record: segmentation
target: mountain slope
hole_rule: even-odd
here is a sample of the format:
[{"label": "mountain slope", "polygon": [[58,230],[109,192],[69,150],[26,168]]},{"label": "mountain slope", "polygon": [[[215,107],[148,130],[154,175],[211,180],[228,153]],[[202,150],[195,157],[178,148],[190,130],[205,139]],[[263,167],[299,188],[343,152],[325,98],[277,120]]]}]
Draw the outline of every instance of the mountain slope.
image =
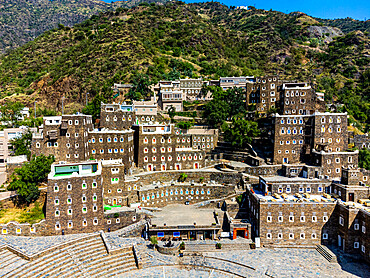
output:
[{"label": "mountain slope", "polygon": [[[61,110],[61,97],[65,97],[66,111],[80,110],[85,101],[86,92],[90,98],[101,92],[108,96],[111,92],[110,87],[116,82],[129,82],[137,72],[148,74],[153,81],[181,76],[202,76],[206,78],[216,78],[223,76],[278,74],[284,79],[294,79],[317,83],[319,89],[329,91],[332,97],[351,80],[355,86],[368,68],[370,55],[369,37],[358,30],[341,37],[333,37],[330,43],[323,37],[310,38],[309,27],[318,25],[317,21],[302,13],[285,14],[280,12],[253,9],[247,10],[233,10],[215,2],[209,3],[187,4],[180,2],[171,2],[164,5],[139,6],[131,9],[105,13],[91,18],[71,28],[61,26],[57,29],[45,33],[34,40],[0,58],[0,99],[18,99],[29,105],[36,99],[40,106]],[[367,105],[361,111],[367,115]]]},{"label": "mountain slope", "polygon": [[[30,0],[0,0],[0,51],[2,52],[24,44],[29,41],[34,39],[45,31],[55,28],[59,23],[68,26],[72,26],[89,18],[95,14],[120,7],[124,7],[129,8],[143,1],[137,0],[121,1],[110,4],[96,0]],[[153,1],[144,1],[147,2],[155,2]]]}]

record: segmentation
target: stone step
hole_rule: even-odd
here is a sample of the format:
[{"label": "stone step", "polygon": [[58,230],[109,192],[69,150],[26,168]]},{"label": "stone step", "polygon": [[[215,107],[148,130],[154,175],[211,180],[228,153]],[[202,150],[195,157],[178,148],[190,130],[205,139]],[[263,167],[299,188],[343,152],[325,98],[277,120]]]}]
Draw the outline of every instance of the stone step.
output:
[{"label": "stone step", "polygon": [[7,267],[15,262],[19,259],[21,258],[19,257],[13,253],[9,251],[7,251],[11,254],[6,254],[6,260],[0,263],[0,269],[3,269]]},{"label": "stone step", "polygon": [[[17,274],[21,274],[25,272],[30,272],[34,276],[37,269],[38,274],[34,277],[37,277],[45,272],[43,270],[47,269],[56,264],[64,261],[70,259],[70,255],[66,250],[70,248],[78,248],[82,245],[78,244],[79,245],[73,245],[68,248],[68,246],[60,250],[56,250],[50,255],[46,256],[47,259],[45,261],[45,257],[41,257],[27,265],[25,270]],[[87,241],[87,245],[80,249],[75,251],[77,254],[81,253],[85,251],[90,251],[91,248],[101,248],[98,250],[106,250],[102,242],[90,240]],[[29,276],[26,274],[22,274],[26,277]]]},{"label": "stone step", "polygon": [[[35,277],[42,277],[42,275],[47,274],[50,269],[50,267],[52,267],[51,269],[57,268],[64,263],[71,261],[75,263],[76,264],[81,264],[81,256],[85,255],[85,256],[89,257],[93,256],[97,253],[102,252],[100,253],[106,254],[106,252],[105,247],[100,247],[99,249],[95,249],[94,251],[89,250],[91,249],[86,250],[87,248],[84,249],[87,251],[82,253],[82,251],[78,252],[79,255],[73,256],[67,253],[63,253],[64,257],[61,258],[54,263],[51,263],[45,267],[43,271],[39,272]],[[58,273],[58,276],[62,275],[64,272],[68,272],[74,268],[70,269],[64,269]],[[77,262],[73,261],[75,257],[79,261]]]},{"label": "stone step", "polygon": [[135,262],[136,261],[131,262],[127,262],[123,263],[119,260],[112,262],[110,264],[98,269],[98,270],[92,273],[89,273],[91,278],[95,278],[94,277],[98,278],[109,275],[109,277],[112,277],[112,273],[121,273],[133,270],[133,269],[137,269]]},{"label": "stone step", "polygon": [[336,263],[337,262],[337,258],[335,254],[329,249],[325,246],[319,245],[317,245],[316,250],[327,260],[332,263]]},{"label": "stone step", "polygon": [[42,256],[29,263],[18,269],[14,272],[8,273],[12,275],[5,277],[13,277],[13,275],[26,275],[23,273],[30,272],[40,266],[45,266],[49,261],[55,262],[57,258],[63,256],[63,251],[67,250],[68,249],[77,247],[84,243],[94,242],[93,241],[97,239],[95,238],[91,238],[84,241],[80,240],[76,242],[71,243],[71,245],[64,246],[64,247],[60,249],[58,248],[56,249],[52,252],[44,256]]},{"label": "stone step", "polygon": [[102,276],[96,276],[99,277],[108,277],[110,278],[120,274],[123,273],[135,270],[137,270],[136,264],[131,266],[127,267],[124,269],[120,268],[122,267],[117,267],[113,268],[106,272],[104,272],[100,274]]}]

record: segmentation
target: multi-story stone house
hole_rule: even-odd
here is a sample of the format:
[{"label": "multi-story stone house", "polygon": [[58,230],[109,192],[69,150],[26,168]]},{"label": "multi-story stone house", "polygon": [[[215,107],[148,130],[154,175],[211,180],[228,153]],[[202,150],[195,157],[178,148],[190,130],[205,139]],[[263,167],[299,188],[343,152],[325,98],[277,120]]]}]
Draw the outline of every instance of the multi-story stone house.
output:
[{"label": "multi-story stone house", "polygon": [[32,144],[32,149],[31,147],[32,154],[38,155],[42,154],[47,155],[54,155],[56,161],[63,161],[74,162],[87,160],[89,158],[88,153],[88,146],[89,132],[93,130],[94,128],[91,115],[76,114],[74,115],[66,115],[60,116],[44,117],[43,124],[37,133],[33,133]]},{"label": "multi-story stone house", "polygon": [[143,169],[146,171],[159,171],[189,169],[195,169],[203,167],[205,156],[203,151],[191,148],[191,141],[183,143],[188,145],[177,145],[177,136],[179,132],[176,133],[175,128],[173,124],[149,124],[147,125],[134,125],[133,128],[135,131],[135,154],[135,162],[138,167]]},{"label": "multi-story stone house", "polygon": [[88,148],[87,153],[90,159],[104,160],[121,159],[124,165],[124,173],[127,174],[131,173],[131,169],[134,163],[134,132],[132,129],[114,130],[104,129],[95,129],[89,132]]},{"label": "multi-story stone house", "polygon": [[214,149],[217,145],[218,139],[218,129],[210,129],[206,127],[193,127],[187,130],[177,130],[176,133],[178,135],[176,141],[176,146],[178,147],[182,146],[183,147],[191,147],[197,149],[203,150],[209,152]]},{"label": "multi-story stone house", "polygon": [[120,130],[129,129],[135,122],[135,110],[133,105],[129,105],[125,103],[121,104],[117,104],[115,103],[111,104],[107,104],[101,103],[100,121],[99,123],[101,127],[113,130]]},{"label": "multi-story stone house", "polygon": [[[347,113],[321,113],[317,112],[312,115],[281,115],[275,114],[272,118],[272,128],[271,135],[273,136],[272,143],[273,147],[272,156],[272,162],[275,164],[291,164],[305,162],[324,167],[324,175],[330,174],[329,177],[341,177],[340,167],[342,164],[346,167],[349,165],[355,165],[357,160],[356,152],[347,152],[348,144]],[[324,159],[334,163],[323,164]]]},{"label": "multi-story stone house", "polygon": [[281,87],[280,99],[281,101],[280,106],[280,110],[282,114],[287,115],[310,115],[317,111],[321,112],[325,112],[324,101],[318,98],[314,90],[311,86],[306,83],[284,83]]},{"label": "multi-story stone house", "polygon": [[248,213],[248,218],[252,226],[252,236],[260,239],[262,245],[285,245],[310,245],[323,244],[336,245],[344,251],[362,255],[366,261],[370,261],[370,208],[370,189],[361,181],[362,175],[360,170],[350,168],[342,170],[341,182],[329,182],[321,179],[297,177],[290,178],[281,176],[261,177],[258,185],[247,189],[245,201]]},{"label": "multi-story stone house", "polygon": [[85,162],[69,164],[56,164],[52,165],[50,174],[48,176],[48,182],[46,208],[46,220],[51,234],[60,234],[79,233],[103,230],[104,224],[103,194],[102,175],[101,177],[102,167],[101,162],[91,161],[93,162]]},{"label": "multi-story stone house", "polygon": [[246,83],[246,95],[247,105],[255,105],[257,112],[266,114],[270,109],[279,107],[280,97],[280,87],[282,83],[277,76],[273,76],[257,77],[254,82],[250,82]]},{"label": "multi-story stone house", "polygon": [[175,108],[175,112],[179,112],[183,111],[183,103],[182,105],[183,99],[182,91],[178,90],[174,91],[162,91],[161,89],[159,96],[159,98],[158,103],[162,111],[168,111],[171,107]]},{"label": "multi-story stone house", "polygon": [[241,88],[244,92],[247,88],[247,83],[252,84],[255,80],[256,79],[252,76],[240,76],[238,77],[221,77],[219,80],[219,86],[225,91],[229,89],[236,88]]},{"label": "multi-story stone house", "polygon": [[194,79],[196,78],[188,78],[184,79],[180,79],[180,89],[182,93],[183,100],[189,100],[191,101],[201,99],[208,100],[207,96],[201,96],[201,91],[203,83],[202,78]]},{"label": "multi-story stone house", "polygon": [[135,120],[135,124],[148,123],[152,122],[153,123],[159,120],[158,113],[158,107],[156,98],[156,94],[149,101],[133,101],[133,105],[136,116]]}]

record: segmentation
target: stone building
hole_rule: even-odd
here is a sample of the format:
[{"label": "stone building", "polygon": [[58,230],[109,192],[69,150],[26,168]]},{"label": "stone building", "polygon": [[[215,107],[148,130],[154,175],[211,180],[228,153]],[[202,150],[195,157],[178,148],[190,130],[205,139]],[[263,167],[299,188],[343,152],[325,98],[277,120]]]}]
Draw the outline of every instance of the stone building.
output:
[{"label": "stone building", "polygon": [[282,114],[287,115],[310,115],[316,112],[316,111],[323,112],[325,111],[324,101],[318,98],[314,90],[311,86],[306,83],[284,83],[281,87],[280,99],[281,101],[280,106],[280,110]]},{"label": "stone building", "polygon": [[309,178],[291,178],[278,176],[268,177],[260,177],[259,185],[247,188],[245,202],[248,213],[248,218],[252,226],[252,237],[258,237],[263,245],[278,245],[282,246],[293,245],[303,245],[310,246],[318,244],[336,245],[344,251],[361,255],[365,260],[370,261],[370,231],[370,188],[363,183],[363,171],[351,168],[342,170],[341,182],[334,181],[329,185],[328,181]]},{"label": "stone building", "polygon": [[134,162],[134,132],[132,129],[114,130],[104,129],[95,129],[89,132],[88,146],[87,153],[88,157],[92,159],[103,160],[121,159],[124,164],[124,173],[129,174]]},{"label": "stone building", "polygon": [[53,164],[48,179],[47,197],[46,206],[46,219],[50,234],[64,234],[90,232],[102,230],[104,227],[103,193],[102,166],[101,162],[92,161],[90,162],[84,162],[69,164]]},{"label": "stone building", "polygon": [[368,134],[366,133],[367,134],[359,135],[354,135],[352,140],[351,140],[355,147],[359,149],[361,149],[365,148],[370,149],[370,138]]},{"label": "stone building", "polygon": [[203,83],[202,78],[186,78],[184,79],[180,79],[180,89],[182,92],[183,100],[190,100],[190,101],[202,99],[209,100],[209,97],[205,96],[201,96],[201,91]]},{"label": "stone building", "polygon": [[330,163],[325,164],[322,160],[326,157],[333,160],[338,164],[344,162],[343,158],[351,164],[355,164],[357,160],[356,156],[356,152],[347,152],[348,144],[347,113],[324,113],[316,112],[311,115],[281,115],[277,114],[273,115],[271,125],[270,132],[273,139],[269,139],[272,144],[272,162],[275,164],[292,164],[305,162],[331,169],[328,173],[327,169],[324,175],[331,174],[330,176],[340,177],[340,172]]},{"label": "stone building", "polygon": [[117,104],[115,103],[111,104],[107,104],[101,103],[100,120],[100,127],[112,130],[122,130],[129,129],[135,122],[135,115],[134,106],[123,103],[124,104]]},{"label": "stone building", "polygon": [[252,76],[240,76],[238,77],[221,77],[219,80],[219,86],[225,91],[229,89],[236,88],[241,88],[244,92],[247,88],[247,84],[250,84],[255,81],[255,78]]},{"label": "stone building", "polygon": [[135,124],[137,124],[155,122],[159,120],[158,113],[158,108],[156,96],[155,94],[151,99],[152,100],[144,101],[145,100],[139,101],[133,101],[134,110],[136,115]]},{"label": "stone building", "polygon": [[60,116],[44,117],[43,121],[43,125],[39,128],[39,132],[33,134],[31,152],[37,156],[41,154],[48,155],[54,155],[56,161],[62,161],[75,162],[87,160],[89,158],[88,153],[88,141],[89,135],[88,133],[94,129],[91,115],[76,114],[74,115],[66,115]]},{"label": "stone building", "polygon": [[181,130],[177,137],[176,141],[178,148],[182,143],[182,145],[186,144],[186,147],[190,147],[208,152],[212,151],[217,145],[218,141],[218,129],[211,129],[207,127],[203,126],[196,126],[186,130]]},{"label": "stone building", "polygon": [[[321,244],[321,242],[329,236],[327,232],[323,233],[323,229],[331,224],[330,216],[334,210],[336,205],[335,201],[320,195],[298,194],[294,195],[290,194],[280,195],[266,195],[262,184],[253,190],[247,190],[245,201],[247,205],[249,213],[249,219],[252,225],[252,233],[253,237],[259,237],[262,245],[281,245],[288,246]],[[310,180],[307,180],[307,185],[310,185]]]},{"label": "stone building", "polygon": [[259,77],[255,79],[255,82],[250,82],[246,83],[246,102],[247,106],[250,105],[255,105],[257,113],[261,113],[266,114],[270,109],[279,107],[280,95],[280,87],[282,83],[279,79],[277,75],[271,76]]},{"label": "stone building", "polygon": [[133,128],[135,131],[135,156],[135,162],[138,168],[144,169],[146,171],[163,171],[177,169],[175,170],[188,169],[196,169],[204,167],[204,163],[205,155],[203,151],[196,149],[185,147],[177,147],[176,136],[177,135],[173,124],[151,124],[146,125],[134,125]]}]

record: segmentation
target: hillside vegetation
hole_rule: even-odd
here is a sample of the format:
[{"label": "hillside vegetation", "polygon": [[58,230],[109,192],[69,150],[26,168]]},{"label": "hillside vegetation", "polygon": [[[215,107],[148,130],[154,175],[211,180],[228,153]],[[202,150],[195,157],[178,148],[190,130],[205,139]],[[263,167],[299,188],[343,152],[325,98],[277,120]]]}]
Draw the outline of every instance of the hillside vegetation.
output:
[{"label": "hillside vegetation", "polygon": [[71,28],[63,26],[46,32],[34,40],[2,57],[0,61],[0,77],[1,99],[20,100],[29,105],[36,99],[40,106],[61,110],[61,97],[65,96],[66,112],[80,111],[89,92],[89,99],[101,92],[107,99],[111,93],[110,87],[116,82],[130,82],[139,72],[148,75],[153,82],[166,78],[170,79],[185,76],[216,78],[223,76],[279,74],[282,79],[306,81],[312,82],[318,89],[327,93],[327,100],[344,103],[343,109],[352,113],[362,130],[370,120],[369,99],[369,60],[370,50],[368,33],[354,31],[339,37],[331,37],[329,42],[325,33],[320,37],[312,37],[309,26],[323,25],[316,20],[302,13],[285,14],[280,12],[259,10],[252,7],[248,10],[235,10],[215,2],[191,4],[185,4],[181,2],[170,2],[164,5],[147,4],[129,9],[120,9],[95,16]]},{"label": "hillside vegetation", "polygon": [[[143,1],[139,0],[132,0],[115,2],[111,4],[96,0],[50,0],[0,0],[0,53],[22,45],[29,41],[34,39],[45,31],[55,28],[59,23],[68,26],[72,26],[83,21],[100,12],[115,9],[119,7],[131,7]],[[149,0],[148,2],[155,2]]]}]

